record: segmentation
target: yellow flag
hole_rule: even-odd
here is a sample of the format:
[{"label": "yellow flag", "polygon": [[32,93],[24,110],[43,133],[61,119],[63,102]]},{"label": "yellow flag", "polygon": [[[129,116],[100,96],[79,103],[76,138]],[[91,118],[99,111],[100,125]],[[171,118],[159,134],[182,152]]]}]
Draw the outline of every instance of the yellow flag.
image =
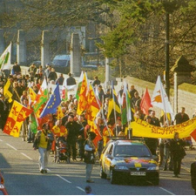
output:
[{"label": "yellow flag", "polygon": [[12,94],[9,90],[9,88],[11,84],[10,80],[8,79],[4,87],[4,95],[7,99],[8,97],[8,102],[11,103],[13,101],[12,98],[13,95]]},{"label": "yellow flag", "polygon": [[97,114],[100,110],[100,107],[97,101],[92,85],[90,85],[87,97],[87,102],[86,117],[89,125],[90,125],[91,127],[94,122],[94,120]]},{"label": "yellow flag", "polygon": [[20,133],[20,129],[22,124],[27,117],[32,113],[32,110],[29,109],[19,103],[20,102],[14,101],[10,112],[5,125],[4,128],[3,132],[4,132],[9,135],[12,135],[14,137],[19,137]]},{"label": "yellow flag", "polygon": [[29,92],[30,104],[30,106],[32,102],[33,104],[36,99],[37,94],[35,93],[33,89],[29,87]]},{"label": "yellow flag", "polygon": [[87,105],[87,91],[88,87],[87,85],[87,81],[86,72],[83,77],[83,79],[79,95],[79,99],[78,103],[77,112],[78,115],[82,115],[80,114],[86,109]]},{"label": "yellow flag", "polygon": [[64,112],[63,114],[62,108],[63,107],[59,106],[57,108],[57,117],[56,117],[58,120],[63,118],[64,116]]},{"label": "yellow flag", "polygon": [[167,127],[159,127],[149,124],[145,121],[136,118],[135,121],[130,123],[130,127],[131,126],[133,130],[132,132],[133,136],[142,137],[154,138],[173,139],[174,137],[174,133],[177,132],[179,133],[179,137],[182,138],[188,137],[195,129],[196,125],[196,119],[192,119],[180,124]]}]

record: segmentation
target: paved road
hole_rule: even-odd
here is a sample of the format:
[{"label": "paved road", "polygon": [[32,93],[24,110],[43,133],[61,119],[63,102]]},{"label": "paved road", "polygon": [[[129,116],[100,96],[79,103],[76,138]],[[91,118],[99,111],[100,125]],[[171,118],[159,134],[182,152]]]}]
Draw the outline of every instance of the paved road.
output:
[{"label": "paved road", "polygon": [[[47,175],[40,174],[38,168],[38,151],[34,151],[32,148],[32,143],[23,142],[21,138],[15,138],[8,136],[1,132],[0,133],[0,168],[5,178],[5,184],[9,194],[20,195],[85,195],[84,189],[86,185],[85,178],[85,164],[81,162],[73,162],[69,164],[62,163],[58,164],[54,163],[52,155],[50,155],[49,166],[49,170]],[[131,184],[127,184],[125,183],[117,185],[111,185],[108,180],[102,179],[99,176],[99,165],[96,163],[93,172],[93,178],[96,183],[91,184],[94,194],[99,195],[167,195],[171,194],[184,195],[192,195],[194,192],[190,184],[190,175],[187,170],[182,169],[181,176],[182,177],[177,179],[172,177],[172,172],[168,171],[160,171],[160,186],[155,186],[149,183]],[[187,169],[189,164],[184,162],[184,166],[187,165]]]}]

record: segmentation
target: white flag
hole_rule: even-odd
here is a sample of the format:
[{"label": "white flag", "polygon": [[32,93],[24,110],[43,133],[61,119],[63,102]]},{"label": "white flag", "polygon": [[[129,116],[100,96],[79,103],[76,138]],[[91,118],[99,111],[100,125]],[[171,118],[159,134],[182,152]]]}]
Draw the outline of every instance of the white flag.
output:
[{"label": "white flag", "polygon": [[164,88],[163,87],[160,76],[158,76],[155,88],[153,94],[152,98],[151,99],[151,103],[152,105],[157,107],[161,109],[166,113],[170,113],[173,120],[174,116],[174,114],[170,103],[168,99],[167,95]]},{"label": "white flag", "polygon": [[12,46],[11,42],[9,45],[4,51],[0,57],[0,68],[4,70],[5,69],[10,69],[12,68],[11,59],[11,44]]}]

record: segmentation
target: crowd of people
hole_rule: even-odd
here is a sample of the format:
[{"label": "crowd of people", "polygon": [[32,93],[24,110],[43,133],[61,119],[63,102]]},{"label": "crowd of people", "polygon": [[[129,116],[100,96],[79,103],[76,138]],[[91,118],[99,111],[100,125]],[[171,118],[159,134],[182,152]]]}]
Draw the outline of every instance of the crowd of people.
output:
[{"label": "crowd of people", "polygon": [[[104,90],[97,75],[91,85],[97,90],[97,97],[102,104],[103,108],[98,114],[95,120],[96,129],[101,134],[97,141],[96,136],[92,137],[91,126],[87,122],[85,111],[80,115],[77,114],[77,109],[78,101],[74,94],[70,94],[67,101],[61,101],[60,106],[64,115],[59,119],[57,119],[57,114],[48,114],[47,119],[40,125],[36,135],[32,132],[31,127],[32,122],[30,118],[25,120],[21,129],[21,135],[24,141],[27,140],[28,143],[34,142],[34,149],[39,149],[40,157],[40,173],[47,173],[47,163],[49,151],[52,151],[56,157],[56,149],[62,142],[66,143],[69,158],[74,162],[79,157],[80,161],[86,161],[86,182],[93,182],[90,177],[92,170],[92,166],[95,162],[95,153],[96,151],[99,158],[103,148],[109,139],[108,136],[125,136],[125,131],[128,124],[123,124],[121,118],[121,114],[116,114],[114,110],[108,118],[108,104],[112,94],[111,88]],[[19,64],[15,63],[11,72],[11,74],[6,77],[2,71],[0,74],[0,85],[1,89],[0,100],[0,109],[1,113],[0,118],[0,129],[3,130],[7,118],[14,99],[19,102],[24,106],[29,107],[29,94],[28,89],[30,85],[35,92],[38,93],[44,79],[49,83],[62,85],[65,80],[63,74],[56,74],[55,69],[48,65],[45,70],[40,66],[37,68],[34,64],[29,67],[28,74],[23,75]],[[179,177],[181,161],[185,154],[183,147],[185,144],[185,140],[180,140],[178,134],[175,134],[174,139],[170,140],[167,140],[148,138],[143,139],[153,155],[157,155],[157,148],[160,152],[160,157],[159,162],[163,167],[164,170],[170,169],[174,171],[174,176]],[[150,107],[148,115],[143,114],[140,107],[141,97],[134,85],[130,85],[130,90],[127,86],[130,95],[130,99],[132,110],[132,121],[136,118],[142,119],[155,126],[167,126],[163,117],[160,118],[156,117],[155,111]],[[189,120],[189,116],[185,112],[185,108],[182,108],[182,111],[175,116],[175,125]],[[8,98],[4,96],[3,88],[7,81],[8,79],[11,84],[9,90],[12,94],[12,102],[10,102]],[[76,81],[70,72],[68,79],[67,77],[66,81],[67,85],[75,85]],[[123,86],[117,94],[117,97],[123,97]],[[54,130],[57,127],[64,134],[54,134]],[[187,141],[192,145],[189,138]],[[91,141],[96,139],[96,143]]]}]

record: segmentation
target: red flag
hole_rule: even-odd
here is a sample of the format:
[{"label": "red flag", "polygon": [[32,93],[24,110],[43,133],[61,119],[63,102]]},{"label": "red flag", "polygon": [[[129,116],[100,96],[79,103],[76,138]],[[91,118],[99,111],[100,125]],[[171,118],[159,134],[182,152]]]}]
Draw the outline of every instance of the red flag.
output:
[{"label": "red flag", "polygon": [[146,90],[143,96],[141,101],[140,106],[141,109],[144,114],[148,115],[148,111],[150,107],[152,107],[151,100],[147,87]]},{"label": "red flag", "polygon": [[190,135],[196,142],[196,128]]}]

